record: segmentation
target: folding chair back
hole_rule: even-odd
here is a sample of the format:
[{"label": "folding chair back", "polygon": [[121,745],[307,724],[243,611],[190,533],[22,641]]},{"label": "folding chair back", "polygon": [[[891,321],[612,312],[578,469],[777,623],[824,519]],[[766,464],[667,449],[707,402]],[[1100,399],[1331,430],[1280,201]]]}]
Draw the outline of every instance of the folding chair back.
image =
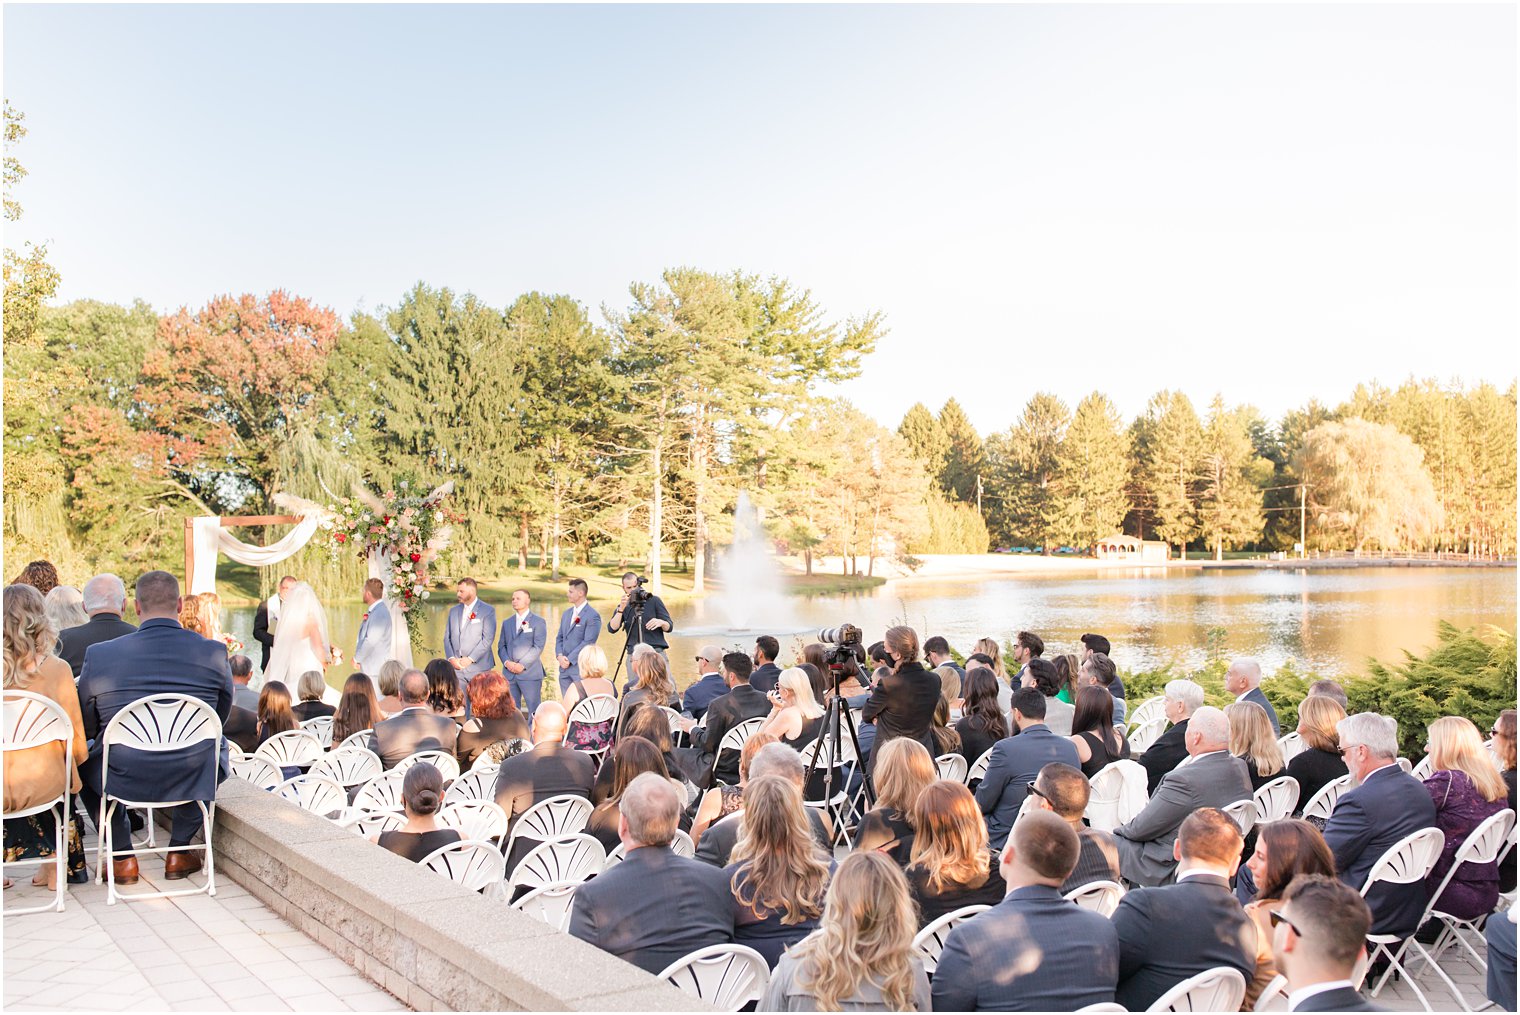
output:
[{"label": "folding chair back", "polygon": [[763,717],[757,717],[744,721],[729,729],[724,735],[714,756],[713,767],[714,782],[716,782],[716,773],[719,761],[725,750],[740,752],[751,737],[758,732],[765,721]]},{"label": "folding chair back", "polygon": [[1282,735],[1278,740],[1279,747],[1282,753],[1285,765],[1299,754],[1306,750],[1308,746],[1299,733],[1295,730]]},{"label": "folding chair back", "polygon": [[740,1011],[748,1004],[761,999],[769,979],[769,968],[765,958],[751,948],[735,944],[722,944],[706,947],[690,954],[663,970],[658,976],[720,1011]]},{"label": "folding chair back", "polygon": [[346,811],[348,807],[348,796],[345,788],[333,779],[319,775],[308,774],[291,778],[280,785],[277,790],[280,796],[305,810],[324,816],[330,816],[335,813]]},{"label": "folding chair back", "polygon": [[456,828],[464,839],[497,842],[506,833],[509,822],[505,811],[492,800],[468,800],[448,803],[438,812],[436,820],[441,827]]},{"label": "folding chair back", "polygon": [[1152,1012],[1234,1012],[1239,1010],[1245,993],[1246,985],[1242,974],[1234,968],[1216,967],[1182,981],[1164,994],[1145,1011]]},{"label": "folding chair back", "polygon": [[72,722],[62,706],[43,695],[19,689],[7,689],[3,695],[3,723],[0,727],[0,752],[5,755],[59,742],[63,744],[61,792],[54,798],[32,806],[4,813],[4,819],[20,818],[46,811],[54,813],[54,855],[7,862],[13,865],[55,866],[56,888],[53,900],[40,906],[4,910],[7,916],[63,909],[67,884],[66,870],[67,856],[66,842],[71,798],[70,788],[74,771]]},{"label": "folding chair back", "polygon": [[990,906],[983,904],[963,907],[935,919],[919,931],[912,941],[912,948],[922,961],[926,972],[931,974],[937,967],[937,961],[943,949],[946,940],[953,929],[960,924],[991,908]]},{"label": "folding chair back", "polygon": [[359,809],[373,811],[385,810],[401,812],[403,808],[401,797],[402,780],[405,772],[396,768],[372,779],[361,787],[353,802],[353,806]]},{"label": "folding chair back", "polygon": [[1331,781],[1324,786],[1305,804],[1302,815],[1305,820],[1318,818],[1321,822],[1328,820],[1340,796],[1352,787],[1352,777],[1348,774]]},{"label": "folding chair back", "polygon": [[1243,837],[1249,834],[1257,819],[1257,810],[1253,799],[1244,799],[1225,806],[1221,810],[1233,820],[1240,829]]},{"label": "folding chair back", "polygon": [[566,727],[566,739],[568,737],[571,724],[592,725],[616,718],[620,705],[615,697],[605,694],[596,694],[579,700],[572,708],[567,718]]},{"label": "folding chair back", "polygon": [[1137,757],[1145,752],[1161,735],[1168,725],[1166,717],[1162,715],[1148,720],[1136,727],[1130,735],[1129,740],[1132,756]]},{"label": "folding chair back", "polygon": [[515,890],[522,887],[533,888],[583,882],[603,870],[607,859],[605,850],[596,838],[583,834],[573,834],[555,838],[536,846],[517,865],[511,873],[510,887]]},{"label": "folding chair back", "polygon": [[323,755],[312,767],[309,774],[320,775],[338,783],[346,789],[366,784],[384,773],[383,764],[378,755],[364,747],[352,746],[342,746]]},{"label": "folding chair back", "polygon": [[265,757],[257,755],[245,755],[231,759],[231,776],[250,782],[262,789],[274,791],[285,781],[282,771]]},{"label": "folding chair back", "polygon": [[473,891],[499,886],[503,879],[504,858],[496,846],[487,842],[464,840],[439,848],[423,858],[420,865]]},{"label": "folding chair back", "polygon": [[467,801],[494,800],[494,786],[499,765],[494,764],[480,768],[472,768],[471,771],[458,777],[448,788],[443,797],[443,803],[446,808],[453,804]]},{"label": "folding chair back", "polygon": [[1124,894],[1123,888],[1116,882],[1104,880],[1082,885],[1065,894],[1065,898],[1083,908],[1090,909],[1104,916],[1111,916],[1117,908]]},{"label": "folding chair back", "polygon": [[460,771],[457,759],[453,753],[436,750],[418,751],[401,760],[394,766],[393,771],[403,773],[413,765],[423,762],[430,763],[439,770],[443,780],[446,784],[459,777]]},{"label": "folding chair back", "polygon": [[370,740],[374,732],[373,728],[358,731],[345,737],[339,746],[343,748],[355,746],[368,748]]},{"label": "folding chair back", "polygon": [[1128,716],[1128,723],[1131,728],[1138,728],[1158,718],[1164,718],[1165,700],[1164,695],[1157,695],[1142,701]]},{"label": "folding chair back", "polygon": [[546,885],[536,888],[509,904],[513,907],[561,931],[568,931],[574,896],[579,886],[578,884]]},{"label": "folding chair back", "polygon": [[406,822],[405,816],[397,811],[385,810],[371,811],[350,807],[337,819],[340,825],[353,831],[364,837],[376,836],[382,832],[402,829]]},{"label": "folding chair back", "polygon": [[503,852],[510,858],[519,837],[542,843],[558,837],[579,833],[584,829],[593,809],[589,799],[571,795],[560,795],[540,802],[530,807],[513,823],[507,846]]},{"label": "folding chair back", "polygon": [[332,748],[333,726],[333,716],[320,716],[300,723],[301,730],[315,736],[323,750]]},{"label": "folding chair back", "polygon": [[1292,777],[1283,776],[1261,786],[1253,795],[1253,800],[1256,806],[1256,821],[1261,824],[1289,818],[1297,804],[1300,793],[1299,783]]},{"label": "folding chair back", "polygon": [[972,782],[985,778],[988,769],[993,748],[989,748],[969,767],[964,780],[968,786]]},{"label": "folding chair back", "polygon": [[935,758],[935,764],[939,779],[964,783],[969,769],[968,764],[964,756],[958,753],[949,753]]},{"label": "folding chair back", "polygon": [[265,758],[281,769],[294,767],[303,769],[315,764],[321,756],[322,748],[315,735],[303,730],[291,730],[274,735],[256,748],[255,755]]}]

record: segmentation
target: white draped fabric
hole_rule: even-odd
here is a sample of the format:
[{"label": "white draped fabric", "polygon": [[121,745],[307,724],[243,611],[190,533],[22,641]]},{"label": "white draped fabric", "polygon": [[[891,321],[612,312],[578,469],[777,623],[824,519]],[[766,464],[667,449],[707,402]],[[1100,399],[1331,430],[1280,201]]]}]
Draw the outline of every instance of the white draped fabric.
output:
[{"label": "white draped fabric", "polygon": [[261,546],[245,543],[232,536],[230,530],[223,528],[219,516],[193,518],[192,536],[193,560],[190,593],[197,594],[216,591],[216,567],[219,553],[235,561],[254,566],[270,566],[291,557],[305,546],[320,527],[321,517],[309,515],[302,518],[296,527],[275,543]]},{"label": "white draped fabric", "polygon": [[400,608],[391,583],[392,571],[392,555],[378,547],[370,551],[367,562],[369,577],[379,579],[385,586],[383,600],[392,617],[392,646],[387,658],[398,660],[406,669],[414,666],[409,631],[404,612]]}]

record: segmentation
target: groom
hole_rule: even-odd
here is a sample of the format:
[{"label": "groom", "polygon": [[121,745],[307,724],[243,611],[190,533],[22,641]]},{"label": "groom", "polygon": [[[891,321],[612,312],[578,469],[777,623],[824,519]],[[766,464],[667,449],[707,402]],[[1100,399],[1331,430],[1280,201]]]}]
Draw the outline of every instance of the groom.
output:
[{"label": "groom", "polygon": [[393,619],[387,606],[383,601],[384,585],[379,578],[370,578],[365,582],[362,595],[365,606],[365,612],[361,621],[353,661],[355,669],[370,675],[377,675],[381,666],[390,658],[393,634],[392,629]]},{"label": "groom", "polygon": [[496,661],[491,646],[496,629],[496,615],[493,607],[478,598],[477,584],[473,578],[461,578],[456,587],[458,604],[451,609],[447,621],[444,647],[446,656],[454,668],[462,687],[476,674],[492,669]]},{"label": "groom", "polygon": [[270,627],[278,623],[281,604],[291,590],[298,582],[297,578],[288,575],[281,578],[278,584],[277,593],[261,603],[256,612],[253,627],[253,636],[262,646],[260,667],[262,671],[268,668],[270,656],[274,642],[274,634]]}]

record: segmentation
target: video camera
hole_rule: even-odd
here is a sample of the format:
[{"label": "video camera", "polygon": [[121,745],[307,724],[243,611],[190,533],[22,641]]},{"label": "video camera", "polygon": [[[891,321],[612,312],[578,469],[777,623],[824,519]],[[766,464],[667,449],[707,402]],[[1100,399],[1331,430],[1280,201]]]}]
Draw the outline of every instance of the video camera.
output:
[{"label": "video camera", "polygon": [[639,575],[636,579],[636,585],[635,589],[630,591],[629,596],[629,601],[636,606],[641,607],[650,599],[652,594],[644,588],[649,579]]},{"label": "video camera", "polygon": [[866,658],[861,629],[851,624],[843,624],[835,628],[818,630],[819,641],[832,647],[826,652],[825,659],[836,685],[844,679],[861,676],[860,666]]}]

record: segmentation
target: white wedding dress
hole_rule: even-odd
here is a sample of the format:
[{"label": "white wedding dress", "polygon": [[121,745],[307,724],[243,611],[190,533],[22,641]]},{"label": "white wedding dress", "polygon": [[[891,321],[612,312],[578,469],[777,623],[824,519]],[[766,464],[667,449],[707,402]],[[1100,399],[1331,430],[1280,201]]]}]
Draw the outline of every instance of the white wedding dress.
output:
[{"label": "white wedding dress", "polygon": [[[282,606],[269,663],[263,674],[263,682],[280,681],[295,696],[297,682],[302,674],[312,670],[325,673],[326,661],[331,655],[325,611],[310,585],[301,581],[291,589]],[[335,705],[341,695],[328,685],[323,700]]]}]

